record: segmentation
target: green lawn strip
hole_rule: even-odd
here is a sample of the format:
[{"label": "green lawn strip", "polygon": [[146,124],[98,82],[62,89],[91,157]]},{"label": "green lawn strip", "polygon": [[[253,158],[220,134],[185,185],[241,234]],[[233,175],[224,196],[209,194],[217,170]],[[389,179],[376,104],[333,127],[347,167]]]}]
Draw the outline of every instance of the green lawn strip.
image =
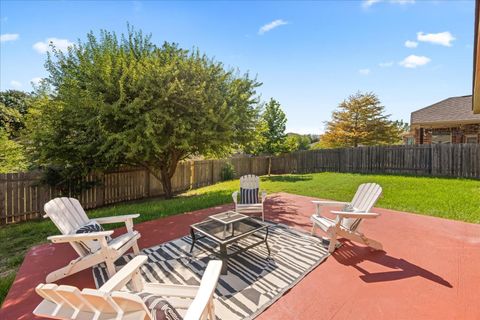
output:
[{"label": "green lawn strip", "polygon": [[[318,174],[288,175],[262,177],[261,187],[270,193],[282,192],[342,201],[350,200],[358,185],[365,182],[376,182],[383,186],[383,196],[376,205],[380,207],[470,222],[480,223],[480,184],[478,180],[381,175],[344,174],[336,173],[316,173]],[[151,199],[115,205],[89,211],[89,216],[93,218],[134,213],[141,213],[140,218],[136,219],[136,223],[160,218],[181,213],[210,207],[231,202],[231,193],[239,188],[238,179],[190,191],[169,200],[161,199]],[[32,246],[46,242],[47,236],[57,234],[58,231],[51,221],[47,219],[22,223],[0,227],[0,295],[0,299],[2,303],[13,280],[13,274],[23,260],[24,255]],[[104,226],[108,229],[113,229],[121,224]]]}]

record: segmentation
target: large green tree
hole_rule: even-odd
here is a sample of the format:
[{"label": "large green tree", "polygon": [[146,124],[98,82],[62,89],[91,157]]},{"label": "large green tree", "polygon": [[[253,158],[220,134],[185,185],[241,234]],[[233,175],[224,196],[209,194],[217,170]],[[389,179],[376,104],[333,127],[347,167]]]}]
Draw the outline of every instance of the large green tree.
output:
[{"label": "large green tree", "polygon": [[43,164],[77,168],[76,172],[107,168],[123,164],[141,166],[161,180],[167,197],[172,196],[171,179],[175,172],[178,162],[193,155],[224,155],[248,142],[258,122],[258,97],[255,89],[261,84],[246,75],[227,69],[219,62],[213,60],[195,50],[189,51],[168,42],[159,47],[151,42],[151,37],[129,28],[128,34],[118,37],[113,33],[101,30],[99,38],[90,32],[85,42],[80,41],[65,53],[53,49],[53,54],[49,56],[46,66],[49,73],[48,81],[52,86],[54,94],[48,112],[41,113],[49,127],[33,129],[34,145],[41,146],[36,153]]},{"label": "large green tree", "polygon": [[321,145],[325,147],[356,147],[360,145],[380,145],[397,143],[402,140],[400,134],[404,132],[401,124],[390,120],[390,115],[385,114],[385,109],[378,98],[374,93],[364,93],[358,92],[342,102],[332,114],[332,119],[327,122],[326,131],[322,136],[320,140]]}]

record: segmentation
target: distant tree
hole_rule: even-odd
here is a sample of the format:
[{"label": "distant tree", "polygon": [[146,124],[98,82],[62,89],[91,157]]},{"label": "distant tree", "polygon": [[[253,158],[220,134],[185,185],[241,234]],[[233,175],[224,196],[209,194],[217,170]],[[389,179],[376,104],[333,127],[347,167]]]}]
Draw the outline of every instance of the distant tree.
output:
[{"label": "distant tree", "polygon": [[8,134],[9,138],[19,138],[20,132],[24,127],[24,121],[23,117],[26,114],[31,103],[31,95],[25,92],[16,90],[8,90],[4,91],[0,91],[0,128],[3,128]]},{"label": "distant tree", "polygon": [[329,147],[356,147],[360,145],[378,145],[398,143],[402,130],[397,124],[389,119],[390,115],[385,114],[385,110],[378,98],[374,93],[362,93],[358,92],[347,99],[340,104],[337,110],[332,113],[332,120],[327,122],[326,131],[322,136],[320,140],[322,146]]},{"label": "distant tree", "polygon": [[4,128],[0,128],[0,173],[8,173],[22,171],[26,169],[28,165],[28,163],[24,156],[23,147],[16,141],[9,138],[9,134]]},{"label": "distant tree", "polygon": [[280,103],[272,98],[271,98],[269,102],[265,105],[265,109],[262,115],[262,119],[265,124],[265,129],[262,133],[264,140],[264,144],[262,147],[262,153],[270,155],[277,155],[281,153],[286,151],[286,138],[287,136],[285,132],[286,128],[286,123],[287,119],[285,114],[281,108]]},{"label": "distant tree", "polygon": [[287,148],[290,152],[302,150],[306,150],[310,149],[310,145],[312,142],[310,136],[311,135],[304,135],[292,133],[288,133],[290,134],[287,134],[286,142]]},{"label": "distant tree", "polygon": [[80,42],[65,53],[53,49],[53,55],[49,55],[46,65],[49,75],[48,81],[55,92],[49,113],[42,112],[40,121],[50,124],[48,128],[33,128],[33,145],[41,146],[36,152],[40,163],[68,168],[77,168],[76,172],[88,171],[126,164],[142,166],[161,181],[167,198],[172,196],[171,180],[179,161],[193,155],[222,155],[249,142],[257,125],[259,109],[256,88],[262,84],[246,75],[240,75],[195,50],[191,51],[179,48],[176,44],[166,43],[159,47],[151,42],[150,37],[129,28],[128,34],[119,38],[113,33],[101,31],[99,38],[89,32],[86,42]]},{"label": "distant tree", "polygon": [[316,134],[310,134],[306,135],[308,136],[312,144],[313,143],[318,142],[320,137],[320,135]]},{"label": "distant tree", "polygon": [[[267,155],[277,155],[283,152],[288,152],[288,147],[285,140],[287,136],[285,132],[287,118],[281,107],[280,103],[272,98],[265,106],[261,121],[262,121],[260,136],[261,136],[262,145],[259,146],[258,151],[259,153]],[[269,160],[268,174],[270,175],[271,165],[271,157]]]},{"label": "distant tree", "polygon": [[393,122],[396,127],[403,132],[409,132],[410,130],[410,125],[402,120],[395,120]]}]

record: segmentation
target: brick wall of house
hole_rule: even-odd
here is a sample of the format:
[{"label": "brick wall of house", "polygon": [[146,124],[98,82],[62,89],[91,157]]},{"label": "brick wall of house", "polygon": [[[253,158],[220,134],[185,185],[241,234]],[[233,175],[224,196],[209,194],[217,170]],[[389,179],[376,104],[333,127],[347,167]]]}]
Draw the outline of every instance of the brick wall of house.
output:
[{"label": "brick wall of house", "polygon": [[[471,125],[466,125],[458,127],[446,128],[423,128],[423,144],[431,144],[432,140],[432,135],[445,134],[450,134],[452,139],[452,143],[465,143],[466,135],[476,135],[479,142],[480,142],[480,124],[473,124]],[[419,128],[415,130],[414,134],[415,138],[415,144],[422,144],[421,134],[422,130]]]}]

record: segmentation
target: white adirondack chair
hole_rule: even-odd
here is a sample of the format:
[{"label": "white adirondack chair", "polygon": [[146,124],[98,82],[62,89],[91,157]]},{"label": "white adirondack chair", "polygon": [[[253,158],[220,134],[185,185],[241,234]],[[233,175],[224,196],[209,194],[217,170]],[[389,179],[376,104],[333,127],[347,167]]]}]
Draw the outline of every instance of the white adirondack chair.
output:
[{"label": "white adirondack chair", "polygon": [[[39,284],[36,288],[36,292],[44,299],[33,312],[37,316],[55,319],[103,320],[107,319],[142,320],[148,320],[163,319],[159,316],[165,313],[160,307],[159,300],[166,300],[184,320],[215,319],[213,296],[221,271],[222,262],[217,260],[210,261],[204,273],[199,286],[181,285],[170,285],[155,283],[144,283],[138,269],[149,259],[144,255],[138,255],[98,289],[85,289],[81,291],[77,288],[72,286],[49,284]],[[131,283],[131,291],[125,288],[126,283]],[[156,312],[160,312],[158,318]]]},{"label": "white adirondack chair", "polygon": [[[350,203],[334,201],[312,201],[316,206],[316,213],[310,218],[313,223],[312,234],[313,236],[317,227],[327,234],[330,241],[328,251],[334,252],[337,242],[337,238],[342,237],[352,241],[359,242],[378,250],[383,250],[381,243],[368,238],[358,230],[362,220],[376,218],[379,214],[369,212],[382,193],[382,189],[380,185],[373,183],[366,183],[359,186],[355,195]],[[343,211],[329,211],[336,216],[336,219],[330,219],[321,215],[320,210],[320,206],[334,206],[337,205],[344,205]]]},{"label": "white adirondack chair", "polygon": [[44,206],[45,213],[44,218],[49,217],[63,234],[47,237],[52,243],[69,243],[78,254],[79,257],[71,261],[68,265],[50,273],[46,278],[46,282],[50,283],[96,265],[105,261],[109,276],[113,276],[115,273],[114,261],[121,257],[125,252],[131,248],[135,254],[139,253],[137,241],[140,237],[140,232],[133,230],[133,219],[140,216],[136,214],[99,218],[94,219],[99,225],[104,224],[125,222],[127,232],[109,241],[113,231],[104,231],[76,234],[75,231],[81,227],[87,225],[92,222],[88,217],[77,199],[64,197],[52,199]]},{"label": "white adirondack chair", "polygon": [[[253,175],[245,175],[240,178],[240,191],[236,191],[232,193],[232,197],[235,205],[235,211],[241,213],[256,213],[261,212],[262,216],[262,220],[264,220],[264,202],[266,198],[267,194],[265,191],[260,191],[259,186],[259,182],[260,180],[258,176]],[[245,190],[253,192],[257,192],[258,201],[253,203],[248,203],[252,201],[244,201],[247,200],[242,198],[241,190]],[[238,198],[240,194],[240,199]]]}]

